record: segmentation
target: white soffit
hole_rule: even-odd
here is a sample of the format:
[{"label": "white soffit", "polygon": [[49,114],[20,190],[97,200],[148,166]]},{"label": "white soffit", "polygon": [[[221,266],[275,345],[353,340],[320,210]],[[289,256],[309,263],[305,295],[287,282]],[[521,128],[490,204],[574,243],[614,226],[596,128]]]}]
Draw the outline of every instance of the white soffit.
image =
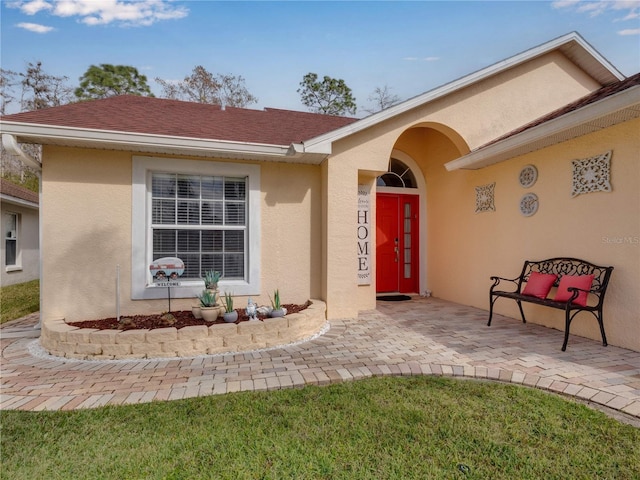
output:
[{"label": "white soffit", "polygon": [[389,108],[341,128],[319,136],[304,142],[306,152],[311,152],[327,154],[331,154],[331,143],[375,125],[412,109],[420,106],[519,65],[556,50],[560,51],[602,85],[612,84],[626,77],[601,55],[576,32],[572,32],[487,67]]},{"label": "white soffit", "polygon": [[634,86],[611,96],[531,128],[495,143],[474,151],[464,156],[445,164],[447,171],[462,169],[478,169],[538,150],[559,143],[607,128],[614,125],[640,117],[640,86]]}]

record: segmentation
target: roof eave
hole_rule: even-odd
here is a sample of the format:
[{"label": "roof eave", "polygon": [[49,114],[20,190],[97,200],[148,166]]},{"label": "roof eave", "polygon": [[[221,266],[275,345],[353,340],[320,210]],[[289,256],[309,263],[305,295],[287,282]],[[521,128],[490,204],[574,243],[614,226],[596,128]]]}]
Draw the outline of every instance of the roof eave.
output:
[{"label": "roof eave", "polygon": [[603,85],[622,80],[626,77],[601,55],[576,32],[572,32],[482,69],[417,96],[346,126],[308,140],[304,143],[306,152],[313,152],[331,154],[331,144],[336,141],[382,122],[391,118],[454,92],[555,50],[559,50],[582,68],[597,81]]},{"label": "roof eave", "polygon": [[448,172],[460,169],[478,169],[504,161],[580,136],[600,130],[624,121],[640,117],[640,86],[634,86],[611,96],[531,128],[495,143],[478,149],[464,156],[444,164]]},{"label": "roof eave", "polygon": [[37,203],[26,200],[8,195],[0,193],[0,200],[5,203],[11,204],[33,209],[39,209],[39,204]]},{"label": "roof eave", "polygon": [[85,148],[90,148],[185,155],[206,157],[317,164],[321,163],[327,155],[308,154],[290,145],[276,145],[195,138],[105,130],[6,121],[0,120],[0,130],[5,134],[13,135],[22,143],[33,143],[45,145],[58,145]]}]

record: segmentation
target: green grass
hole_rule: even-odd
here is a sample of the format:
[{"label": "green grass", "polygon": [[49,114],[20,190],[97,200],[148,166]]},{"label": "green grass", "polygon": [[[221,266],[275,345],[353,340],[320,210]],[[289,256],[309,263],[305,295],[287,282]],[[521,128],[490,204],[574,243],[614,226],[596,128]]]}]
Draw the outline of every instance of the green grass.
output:
[{"label": "green grass", "polygon": [[35,280],[29,282],[2,287],[0,289],[0,324],[21,317],[39,310],[39,280]]},{"label": "green grass", "polygon": [[2,479],[405,479],[594,479],[640,479],[640,430],[620,423],[586,406],[521,386],[433,377],[385,377],[327,386],[264,392],[246,392],[178,401],[67,412],[1,412]]}]

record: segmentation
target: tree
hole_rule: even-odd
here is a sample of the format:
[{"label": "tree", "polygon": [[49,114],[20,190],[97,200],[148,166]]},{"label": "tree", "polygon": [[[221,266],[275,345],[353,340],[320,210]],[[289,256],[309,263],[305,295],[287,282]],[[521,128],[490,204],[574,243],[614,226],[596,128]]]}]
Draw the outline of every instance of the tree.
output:
[{"label": "tree", "polygon": [[13,88],[16,84],[17,73],[10,70],[0,68],[0,115],[4,115],[6,112],[7,106],[16,100],[14,95]]},{"label": "tree", "polygon": [[[0,76],[1,96],[1,113],[5,114],[8,105],[19,97],[19,111],[28,111],[62,105],[71,102],[73,89],[67,84],[68,77],[51,75],[43,71],[42,62],[33,63],[28,63],[24,72],[15,72],[8,70],[2,70]],[[2,177],[37,191],[38,178],[34,171],[23,164],[20,158],[6,152],[3,145],[0,145],[2,162],[1,163]],[[21,144],[20,147],[38,162],[41,156],[41,147],[36,144]]]},{"label": "tree", "polygon": [[75,94],[78,99],[83,100],[105,98],[119,95],[128,94],[153,97],[145,75],[140,74],[136,68],[131,66],[104,64],[99,66],[91,65],[80,79],[80,86],[75,90]]},{"label": "tree", "polygon": [[351,90],[342,79],[335,79],[328,76],[324,76],[322,81],[318,81],[318,75],[314,73],[308,73],[304,77],[297,92],[301,94],[301,102],[313,112],[334,115],[356,114],[356,103]]},{"label": "tree", "polygon": [[155,78],[162,88],[162,97],[167,98],[202,103],[230,106],[243,108],[250,104],[257,102],[257,98],[250,93],[245,86],[245,79],[241,76],[219,74],[215,75],[207,70],[202,66],[198,65],[192,71],[191,75],[185,77],[182,81],[176,82]]},{"label": "tree", "polygon": [[401,102],[401,98],[396,95],[391,93],[391,89],[386,84],[382,87],[376,87],[373,93],[368,97],[368,101],[374,105],[370,108],[363,109],[368,113],[372,114],[390,107]]}]

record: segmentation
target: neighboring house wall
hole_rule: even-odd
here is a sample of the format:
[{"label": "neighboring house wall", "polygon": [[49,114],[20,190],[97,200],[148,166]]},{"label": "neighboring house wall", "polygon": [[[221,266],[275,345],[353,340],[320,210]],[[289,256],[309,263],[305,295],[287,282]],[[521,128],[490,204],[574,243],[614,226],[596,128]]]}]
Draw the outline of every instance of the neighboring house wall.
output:
[{"label": "neighboring house wall", "polygon": [[[1,285],[6,286],[34,280],[39,278],[39,239],[38,210],[37,205],[30,202],[26,202],[18,198],[14,200],[4,197],[0,204],[0,232],[2,236],[1,240],[0,257],[2,262],[1,269]],[[8,258],[6,250],[7,244],[7,232],[12,229],[14,220],[16,224],[15,239],[9,241],[15,245],[16,251],[15,262],[7,262]]]},{"label": "neighboring house wall", "polygon": [[[43,170],[44,223],[43,228],[44,259],[43,276],[43,301],[46,313],[45,320],[62,317],[69,321],[115,316],[115,290],[116,266],[120,265],[120,281],[121,315],[167,311],[167,300],[131,300],[132,256],[132,153],[46,146],[44,153],[46,159]],[[283,303],[299,303],[320,296],[321,250],[321,184],[320,167],[278,163],[252,164],[259,166],[260,176],[260,291],[251,296],[261,304],[267,304],[274,289],[279,288]],[[172,310],[188,309],[204,285],[194,288],[172,287]],[[183,160],[168,156],[179,167]],[[229,288],[223,280],[220,287],[224,291]],[[184,159],[188,161],[210,162],[202,159]],[[236,300],[240,307],[243,300]]]}]

